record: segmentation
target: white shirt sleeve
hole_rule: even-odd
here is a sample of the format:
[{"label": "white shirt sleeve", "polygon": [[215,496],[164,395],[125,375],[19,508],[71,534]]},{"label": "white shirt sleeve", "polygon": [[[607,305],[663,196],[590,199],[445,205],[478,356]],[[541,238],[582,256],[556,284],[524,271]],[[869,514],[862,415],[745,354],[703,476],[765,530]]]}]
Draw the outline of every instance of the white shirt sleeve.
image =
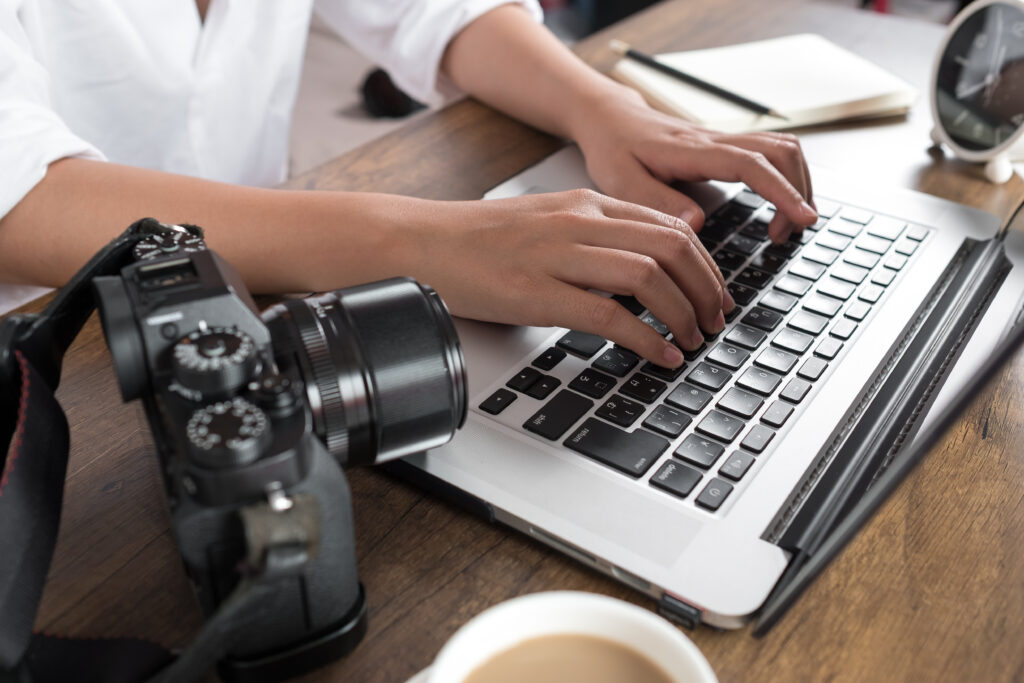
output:
[{"label": "white shirt sleeve", "polygon": [[388,73],[399,87],[413,98],[428,103],[438,103],[441,98],[441,91],[453,92],[452,86],[439,80],[440,63],[447,45],[455,35],[478,17],[500,5],[517,4],[524,6],[538,22],[542,20],[542,11],[537,0],[316,0],[315,10],[327,24],[355,48],[373,60]]},{"label": "white shirt sleeve", "polygon": [[0,183],[0,218],[7,214],[44,176],[50,163],[64,157],[75,156],[103,160],[105,156],[92,145],[74,134],[50,106],[49,82],[45,68],[34,56],[16,7],[18,3],[4,2],[0,6],[0,168],[4,169],[4,182]]}]

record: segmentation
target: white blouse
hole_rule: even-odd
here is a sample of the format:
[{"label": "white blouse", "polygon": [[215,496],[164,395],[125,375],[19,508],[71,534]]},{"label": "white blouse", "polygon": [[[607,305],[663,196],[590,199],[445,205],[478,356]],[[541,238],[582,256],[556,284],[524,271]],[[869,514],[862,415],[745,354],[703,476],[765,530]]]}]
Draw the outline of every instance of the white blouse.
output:
[{"label": "white blouse", "polygon": [[[290,125],[310,21],[314,10],[344,39],[388,71],[398,85],[415,98],[428,102],[437,98],[439,64],[446,45],[455,34],[480,15],[511,0],[213,0],[202,23],[193,0],[0,0],[0,182],[0,218],[45,176],[49,163],[67,156],[101,159],[239,184],[270,186],[285,179]],[[538,21],[542,15],[537,0],[513,0],[527,7]]]}]

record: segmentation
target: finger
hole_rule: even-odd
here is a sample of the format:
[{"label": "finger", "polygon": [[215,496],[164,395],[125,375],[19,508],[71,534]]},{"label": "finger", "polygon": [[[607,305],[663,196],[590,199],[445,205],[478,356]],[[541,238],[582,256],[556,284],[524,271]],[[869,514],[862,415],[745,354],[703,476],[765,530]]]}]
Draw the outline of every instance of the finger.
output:
[{"label": "finger", "polygon": [[802,195],[768,159],[764,154],[732,145],[713,143],[692,150],[690,159],[680,160],[680,174],[695,166],[701,169],[702,174],[708,178],[733,182],[742,182],[771,203],[792,222],[801,225],[809,225],[817,220],[817,213],[805,201]]},{"label": "finger", "polygon": [[[674,216],[678,207],[693,207],[693,210],[700,212],[700,224],[703,225],[703,210],[690,198],[648,174],[650,173],[637,161],[637,172],[628,191],[628,199],[666,214]],[[716,264],[697,236],[696,231],[700,228],[684,218],[690,230],[673,221],[668,222],[667,226],[686,236],[693,245],[722,289],[721,307],[728,313],[735,307],[735,303],[725,286],[725,282]],[[659,254],[671,253],[679,251],[679,246],[664,243],[658,251],[636,250],[659,259]],[[611,206],[605,213],[615,218],[617,213]],[[661,216],[651,216],[653,221],[664,220]],[[662,241],[672,239],[663,235]],[[675,264],[683,261],[674,259]],[[679,210],[685,213],[689,208]],[[647,242],[638,241],[637,245]]]},{"label": "finger", "polygon": [[632,350],[647,360],[664,367],[677,368],[683,363],[683,355],[676,346],[613,300],[563,282],[558,282],[558,289],[552,291],[551,301],[559,302],[561,324],[570,328],[599,335],[615,343]]},{"label": "finger", "polygon": [[623,175],[629,179],[629,183],[618,189],[617,196],[621,199],[641,205],[680,219],[694,230],[699,230],[704,220],[703,210],[693,199],[670,187],[660,180],[652,176],[651,172],[637,159],[630,157],[625,166]]},{"label": "finger", "polygon": [[[675,229],[635,221],[618,220],[599,223],[599,227],[580,237],[582,244],[609,250],[618,256],[620,262],[596,261],[596,251],[581,252],[577,258],[567,259],[562,257],[548,267],[554,269],[582,263],[586,272],[595,274],[598,267],[606,269],[627,269],[620,272],[599,274],[605,284],[617,282],[620,288],[645,282],[647,277],[655,277],[653,266],[679,289],[696,312],[696,318],[701,328],[716,332],[717,321],[724,308],[724,280],[710,256],[688,228]],[[588,280],[586,286],[599,286],[607,291],[621,292]],[[673,328],[669,319],[662,319],[678,335],[678,330]],[[620,278],[631,278],[624,283]],[[624,293],[638,294],[632,290]]]},{"label": "finger", "polygon": [[609,292],[634,296],[656,317],[663,322],[684,347],[690,349],[698,348],[703,341],[702,327],[715,334],[724,326],[724,317],[720,307],[715,307],[714,313],[706,317],[707,322],[698,325],[698,316],[692,301],[679,287],[655,259],[637,253],[580,245],[572,259],[563,259],[551,270],[556,277],[583,287],[593,287]]}]

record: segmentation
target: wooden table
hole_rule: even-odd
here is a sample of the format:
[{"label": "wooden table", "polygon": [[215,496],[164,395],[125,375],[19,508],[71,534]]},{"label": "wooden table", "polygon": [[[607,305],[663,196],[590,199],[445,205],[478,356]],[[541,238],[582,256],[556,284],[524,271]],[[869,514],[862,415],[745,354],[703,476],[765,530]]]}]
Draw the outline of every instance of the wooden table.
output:
[{"label": "wooden table", "polygon": [[[1020,359],[976,400],[970,412],[767,638],[756,641],[747,631],[690,633],[723,681],[1024,680],[1024,486],[1024,360]],[[154,455],[139,405],[122,406],[98,323],[93,318],[68,356],[60,395],[71,422],[72,447],[61,533],[36,627],[65,635],[142,636],[171,646],[185,643],[201,622],[169,532]],[[366,639],[350,657],[303,679],[307,681],[404,681],[429,663],[445,640],[472,615],[502,600],[539,590],[572,589],[605,593],[650,607],[652,602],[518,534],[484,523],[373,470],[350,471],[361,576],[369,593],[370,625]],[[617,36],[648,52],[706,47],[803,31],[817,32],[890,68],[925,89],[932,57],[942,34],[942,27],[831,5],[795,1],[679,0],[661,4],[579,45],[579,54],[602,70],[612,65],[607,39]],[[386,191],[446,199],[471,199],[562,144],[467,100],[431,115],[293,181],[295,187]],[[870,173],[878,181],[911,187],[1003,214],[1024,191],[1020,177],[999,188],[985,183],[977,169],[926,152],[929,114],[923,98],[910,118],[836,130],[809,132],[801,138],[812,162]]]}]

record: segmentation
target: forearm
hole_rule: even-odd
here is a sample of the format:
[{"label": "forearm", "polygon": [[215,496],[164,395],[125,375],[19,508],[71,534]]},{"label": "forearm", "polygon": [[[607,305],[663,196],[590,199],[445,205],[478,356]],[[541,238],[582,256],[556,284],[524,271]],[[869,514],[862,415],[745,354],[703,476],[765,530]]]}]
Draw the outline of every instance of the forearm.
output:
[{"label": "forearm", "polygon": [[418,213],[423,200],[361,193],[303,192],[244,187],[108,163],[66,158],[51,165],[46,177],[0,221],[0,280],[57,286],[65,282],[89,257],[136,219],[151,216],[168,223],[194,223],[205,228],[208,243],[238,269],[248,286],[256,292],[287,292],[323,290],[406,273],[408,240],[400,238],[395,231]]},{"label": "forearm", "polygon": [[625,98],[639,102],[641,98],[633,91],[590,68],[544,27],[539,25],[519,6],[503,5],[482,16],[468,26],[451,41],[442,63],[442,69],[457,86],[484,102],[538,128],[559,136],[577,139],[587,124],[588,112],[603,102]]}]

